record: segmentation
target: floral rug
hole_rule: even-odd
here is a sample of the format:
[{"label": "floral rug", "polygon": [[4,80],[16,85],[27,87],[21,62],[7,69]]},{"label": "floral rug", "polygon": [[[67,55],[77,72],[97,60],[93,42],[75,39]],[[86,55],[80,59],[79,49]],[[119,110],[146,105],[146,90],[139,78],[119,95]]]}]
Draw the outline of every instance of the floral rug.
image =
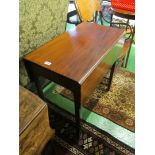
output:
[{"label": "floral rug", "polygon": [[[100,115],[129,130],[133,132],[135,131],[135,77],[134,73],[129,72],[124,69],[118,69],[114,75],[111,88],[110,91],[106,91],[107,81],[106,77],[103,80],[96,88],[95,90],[88,100],[84,103],[81,105],[88,109]],[[72,92],[60,86],[57,86],[55,91],[59,93],[63,96],[73,101],[73,97]]]},{"label": "floral rug", "polygon": [[101,130],[87,123],[88,122],[81,121],[80,136],[78,141],[75,141],[75,134],[76,128],[74,122],[74,116],[72,116],[67,113],[52,107],[52,109],[50,108],[49,116],[52,126],[55,130],[55,138],[51,145],[50,142],[48,143],[44,149],[42,155],[48,155],[53,154],[51,150],[53,145],[55,149],[56,154],[61,155],[113,155],[134,155],[135,150],[121,142],[104,131]]}]

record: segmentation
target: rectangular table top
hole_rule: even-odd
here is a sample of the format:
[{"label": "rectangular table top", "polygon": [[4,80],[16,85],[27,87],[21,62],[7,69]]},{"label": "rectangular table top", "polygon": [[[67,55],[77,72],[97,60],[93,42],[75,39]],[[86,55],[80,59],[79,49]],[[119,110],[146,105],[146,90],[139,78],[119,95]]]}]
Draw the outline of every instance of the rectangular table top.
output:
[{"label": "rectangular table top", "polygon": [[85,22],[80,24],[74,29],[64,33],[63,34],[47,43],[36,50],[26,55],[24,59],[25,59],[58,74],[62,75],[79,83],[81,85],[84,81],[91,73],[113,47],[124,34],[124,30],[119,29],[110,27],[103,26],[93,23],[91,23]]}]

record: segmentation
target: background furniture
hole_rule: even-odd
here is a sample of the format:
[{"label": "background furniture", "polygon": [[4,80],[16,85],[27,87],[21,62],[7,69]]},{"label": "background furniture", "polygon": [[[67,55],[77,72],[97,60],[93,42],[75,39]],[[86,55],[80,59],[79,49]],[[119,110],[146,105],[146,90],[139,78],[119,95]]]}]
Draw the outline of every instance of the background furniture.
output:
[{"label": "background furniture", "polygon": [[123,10],[127,12],[128,11],[132,13],[135,13],[135,0],[111,0],[112,8],[114,9],[118,9]]},{"label": "background furniture", "polygon": [[79,18],[77,10],[76,11],[74,0],[73,1],[69,1],[69,4],[67,16],[67,21],[66,25],[67,23],[77,25],[81,22]]},{"label": "background furniture", "polygon": [[93,17],[95,10],[96,12],[96,7],[97,5],[94,0],[93,1],[87,0],[75,0],[75,5],[78,12],[79,16],[81,20],[81,21],[85,22],[89,21],[93,21]]},{"label": "background furniture", "polygon": [[[121,63],[123,67],[127,67],[129,57],[131,48],[133,41],[135,30],[135,26],[131,26],[129,20],[134,20],[135,18],[134,7],[135,9],[134,3],[131,3],[131,5],[126,4],[127,1],[134,2],[134,0],[111,0],[111,2],[105,2],[105,0],[102,4],[102,18],[105,22],[106,26],[109,23],[110,26],[115,27],[126,30],[126,34],[124,38],[125,41],[123,51],[122,53],[124,53],[121,57]],[[125,10],[126,9],[128,10]]]},{"label": "background furniture", "polygon": [[[77,25],[82,22],[88,22],[92,21],[96,22],[97,20],[97,16],[101,17],[100,16],[100,12],[101,10],[100,8],[101,4],[101,0],[76,0],[72,2],[69,3],[76,5],[75,6],[76,9],[71,11],[67,14],[67,21],[68,23]],[[74,21],[70,19],[74,16],[78,16],[80,18],[74,18]]]},{"label": "background furniture", "polygon": [[[135,0],[111,0],[112,12],[111,17],[111,21],[112,23],[113,15],[123,18],[127,19],[127,25],[129,25],[129,21],[131,20],[135,20]],[[130,40],[130,43],[126,58],[125,62],[125,66],[123,67],[127,67],[129,57],[131,48],[132,45],[135,32],[135,26],[133,26],[130,30],[129,28],[130,38],[129,36]],[[128,27],[126,27],[126,30],[128,30]]]},{"label": "background furniture", "polygon": [[[92,21],[98,24],[104,25],[102,20],[103,16],[102,11],[102,0],[74,0],[76,1],[72,1],[71,4],[72,5],[76,5],[75,6],[75,10],[70,11],[67,15],[67,21],[68,23],[77,25],[81,23],[82,22],[88,22]],[[123,62],[126,54],[129,49],[129,41],[126,41],[124,45],[120,45],[121,47],[124,46],[121,57],[117,60],[119,60],[119,64],[122,64],[123,66]],[[107,91],[110,90],[111,83],[115,66],[114,64],[111,69],[111,72],[108,73],[108,75],[106,75],[107,81],[109,81],[107,87]]]},{"label": "background furniture", "polygon": [[39,81],[39,77],[41,76],[45,77],[54,82],[72,91],[74,95],[75,109],[75,118],[77,129],[77,138],[79,137],[80,119],[80,111],[81,103],[85,102],[86,100],[96,87],[97,84],[102,81],[102,79],[110,69],[120,55],[122,51],[110,51],[114,47],[124,34],[124,30],[108,27],[103,26],[93,23],[88,22],[84,22],[79,24],[75,29],[64,33],[55,39],[49,42],[43,46],[25,56],[24,58],[27,69],[32,80],[34,80],[36,84],[39,96],[48,102],[44,95],[41,87]]},{"label": "background furniture", "polygon": [[41,99],[23,87],[20,86],[19,93],[19,102],[20,100],[19,107],[19,145],[20,155],[36,155],[41,154],[42,150],[43,149],[45,145],[49,140],[54,138],[54,130],[50,128],[49,123],[47,106]]}]

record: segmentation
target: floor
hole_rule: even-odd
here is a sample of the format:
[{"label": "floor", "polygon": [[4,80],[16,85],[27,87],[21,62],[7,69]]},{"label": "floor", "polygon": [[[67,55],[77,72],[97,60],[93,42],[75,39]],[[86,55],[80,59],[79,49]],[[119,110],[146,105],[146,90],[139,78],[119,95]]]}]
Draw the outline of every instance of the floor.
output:
[{"label": "floor", "polygon": [[[116,138],[125,143],[133,148],[135,148],[135,133],[132,132],[118,125],[103,117],[82,107],[81,110],[81,119],[82,119],[88,122],[109,133]],[[54,88],[56,84],[52,83],[46,87],[44,88],[44,92],[47,98],[53,102],[58,106],[73,114],[74,114],[74,103],[71,101],[58,94],[52,93],[51,92]],[[132,45],[128,64],[127,69],[127,70],[131,72],[135,72],[135,45]],[[67,28],[66,31],[67,31],[75,27],[75,26],[71,24],[67,24]]]}]

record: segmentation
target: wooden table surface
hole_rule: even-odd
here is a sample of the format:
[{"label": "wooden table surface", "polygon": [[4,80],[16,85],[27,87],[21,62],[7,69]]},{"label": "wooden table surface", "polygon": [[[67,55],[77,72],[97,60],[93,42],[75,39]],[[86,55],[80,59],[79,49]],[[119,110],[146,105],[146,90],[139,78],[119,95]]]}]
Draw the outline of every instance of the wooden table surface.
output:
[{"label": "wooden table surface", "polygon": [[[81,23],[77,28],[70,31],[64,33],[58,37],[44,45],[38,49],[27,55],[25,58],[27,60],[43,67],[49,70],[62,75],[79,83],[80,84],[82,84],[87,77],[89,76],[96,66],[100,63],[103,58],[112,48],[116,43],[122,36],[124,34],[124,30],[98,25],[94,23]],[[50,61],[51,65],[44,64]]]}]

